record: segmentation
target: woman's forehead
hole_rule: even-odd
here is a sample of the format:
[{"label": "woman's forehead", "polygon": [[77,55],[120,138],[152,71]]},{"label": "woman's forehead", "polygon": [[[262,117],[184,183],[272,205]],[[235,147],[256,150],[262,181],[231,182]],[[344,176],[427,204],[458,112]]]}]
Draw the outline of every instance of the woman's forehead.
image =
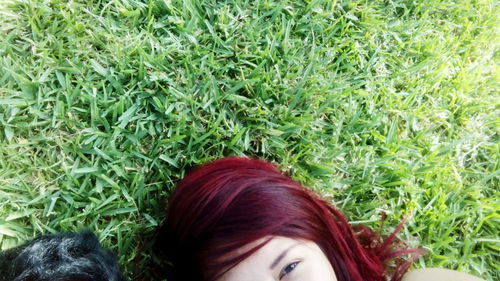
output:
[{"label": "woman's forehead", "polygon": [[247,244],[239,248],[232,253],[231,254],[232,257],[246,253],[254,248],[264,244],[264,245],[255,252],[252,256],[257,255],[257,253],[262,253],[260,254],[271,252],[294,245],[298,245],[310,242],[306,240],[302,239],[291,238],[282,236],[266,236],[261,238]]},{"label": "woman's forehead", "polygon": [[274,270],[281,260],[289,251],[297,251],[309,249],[310,244],[314,244],[314,243],[306,240],[296,239],[280,236],[267,236],[248,244],[235,251],[234,254],[236,255],[244,253],[264,243],[267,243],[247,258],[236,265],[218,279],[216,281],[235,280],[243,280],[244,277],[249,276],[258,279],[256,275],[261,274],[265,274]]}]

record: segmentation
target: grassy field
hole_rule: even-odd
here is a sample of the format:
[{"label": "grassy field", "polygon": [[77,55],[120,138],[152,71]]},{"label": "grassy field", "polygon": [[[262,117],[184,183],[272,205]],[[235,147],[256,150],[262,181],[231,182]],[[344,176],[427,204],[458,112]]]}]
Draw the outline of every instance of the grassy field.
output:
[{"label": "grassy field", "polygon": [[500,279],[500,239],[499,144],[500,104],[499,85],[500,9],[498,0],[361,0],[347,1],[199,0],[116,0],[112,1],[0,0],[0,248],[9,248],[41,234],[90,228],[96,232],[104,245],[116,252],[129,277],[149,281],[146,269],[151,262],[148,242],[163,217],[163,200],[189,167],[228,155],[244,155],[264,158],[279,164],[296,179],[327,196],[355,223],[362,222],[378,228],[381,214],[387,214],[385,235],[406,215],[413,215],[401,237],[429,251],[414,267],[443,267],[468,272],[491,281]]}]

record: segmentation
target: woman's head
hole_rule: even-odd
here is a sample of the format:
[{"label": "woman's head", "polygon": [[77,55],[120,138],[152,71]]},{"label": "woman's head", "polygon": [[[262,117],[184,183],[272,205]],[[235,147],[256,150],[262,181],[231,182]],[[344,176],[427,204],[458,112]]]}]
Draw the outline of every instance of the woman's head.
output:
[{"label": "woman's head", "polygon": [[[280,172],[276,166],[261,160],[236,157],[231,157],[218,160],[204,165],[188,173],[180,182],[168,201],[167,218],[161,229],[157,244],[158,250],[164,253],[172,266],[173,276],[169,280],[223,280],[242,267],[257,256],[268,249],[281,249],[286,246],[293,246],[293,241],[302,246],[306,245],[312,250],[316,249],[316,257],[324,256],[335,273],[333,277],[340,281],[385,280],[385,261],[401,252],[392,252],[390,246],[394,236],[382,243],[372,231],[365,227],[360,227],[356,234],[342,213],[320,198],[314,193]],[[283,262],[278,275],[307,264],[296,264]],[[279,242],[284,247],[271,247]],[[237,279],[225,279],[231,281]]]}]

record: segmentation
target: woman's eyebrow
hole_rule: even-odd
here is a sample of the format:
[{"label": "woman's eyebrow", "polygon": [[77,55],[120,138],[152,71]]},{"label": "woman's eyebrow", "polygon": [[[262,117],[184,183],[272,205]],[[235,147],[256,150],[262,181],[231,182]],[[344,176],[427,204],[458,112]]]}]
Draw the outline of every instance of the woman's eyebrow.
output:
[{"label": "woman's eyebrow", "polygon": [[291,249],[300,244],[296,244],[291,246],[290,247],[282,252],[273,262],[270,267],[271,270],[275,268],[280,261],[284,258]]}]

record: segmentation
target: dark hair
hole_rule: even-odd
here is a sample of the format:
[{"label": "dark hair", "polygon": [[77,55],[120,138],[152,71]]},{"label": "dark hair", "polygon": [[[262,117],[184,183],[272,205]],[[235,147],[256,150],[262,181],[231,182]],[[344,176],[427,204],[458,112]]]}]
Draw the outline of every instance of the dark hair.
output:
[{"label": "dark hair", "polygon": [[112,253],[107,250],[102,248],[96,236],[91,231],[86,230],[76,233],[68,233],[40,236],[25,244],[15,248],[0,252],[0,281],[124,281],[125,279],[121,273],[115,257]]},{"label": "dark hair", "polygon": [[343,214],[316,194],[280,172],[275,165],[261,160],[237,157],[229,157],[206,164],[188,173],[180,182],[169,198],[166,220],[161,227],[157,241],[156,249],[168,262],[170,275],[168,281],[211,281],[217,278],[262,247],[268,240],[253,248],[234,257],[228,254],[263,237],[272,236],[282,236],[295,239],[303,239],[312,241],[319,245],[330,261],[339,281],[384,281],[388,278],[399,280],[412,262],[399,260],[392,263],[394,270],[388,270],[388,262],[401,255],[420,253],[419,250],[395,249],[397,243],[395,233],[401,228],[402,224],[384,242],[376,233],[366,226],[358,226],[353,229]]}]

